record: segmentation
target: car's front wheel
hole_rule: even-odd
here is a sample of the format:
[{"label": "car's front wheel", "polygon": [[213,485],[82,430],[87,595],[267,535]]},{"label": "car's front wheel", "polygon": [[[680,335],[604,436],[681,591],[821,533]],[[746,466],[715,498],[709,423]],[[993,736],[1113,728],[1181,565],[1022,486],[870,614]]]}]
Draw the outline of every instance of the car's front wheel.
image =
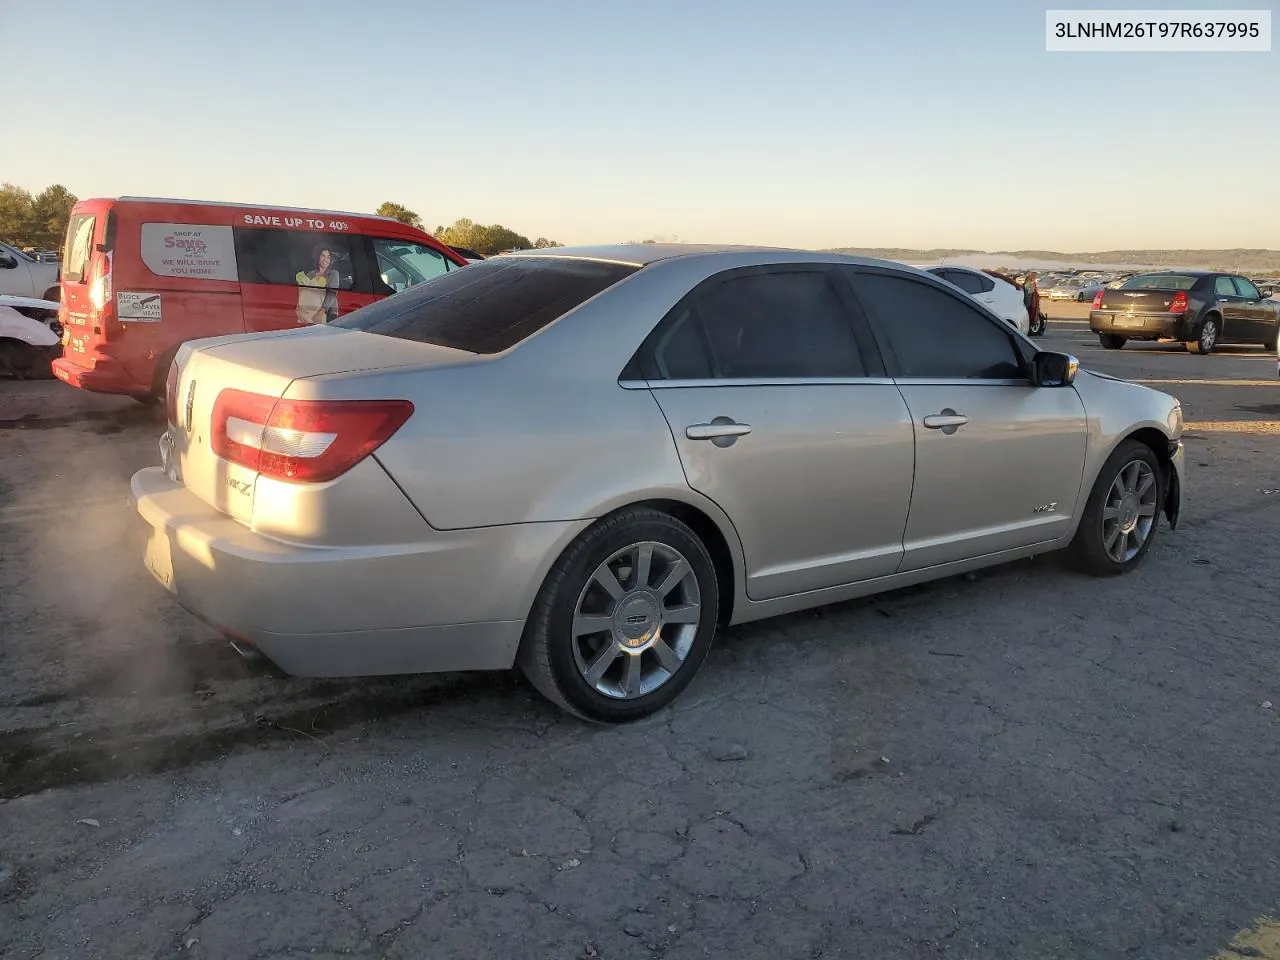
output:
[{"label": "car's front wheel", "polygon": [[668,514],[648,508],[629,508],[593,526],[575,541],[555,563],[542,586],[527,623],[517,662],[529,681],[549,700],[577,715],[602,722],[626,722],[649,715],[670,703],[692,680],[709,651],[717,621],[719,588],[714,564],[704,544],[688,526]]},{"label": "car's front wheel", "polygon": [[1122,349],[1127,341],[1126,337],[1116,334],[1104,333],[1099,335],[1100,344],[1104,349],[1115,350]]},{"label": "car's front wheel", "polygon": [[1079,526],[1067,554],[1069,561],[1080,570],[1099,576],[1114,575],[1128,572],[1140,562],[1155,538],[1164,485],[1161,479],[1161,465],[1149,446],[1134,440],[1126,440],[1112,453],[1099,473],[1082,514]]},{"label": "car's front wheel", "polygon": [[1046,327],[1046,316],[1042,313],[1038,313],[1036,317],[1030,321],[1029,328],[1029,335],[1033,337],[1038,337],[1044,334]]}]

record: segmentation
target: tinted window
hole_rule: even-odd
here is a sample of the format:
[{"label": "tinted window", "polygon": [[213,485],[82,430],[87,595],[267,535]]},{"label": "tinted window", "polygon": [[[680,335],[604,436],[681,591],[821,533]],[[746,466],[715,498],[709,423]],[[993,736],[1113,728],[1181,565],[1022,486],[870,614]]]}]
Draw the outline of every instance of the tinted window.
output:
[{"label": "tinted window", "polygon": [[88,264],[96,220],[93,215],[80,215],[72,217],[68,226],[63,262],[62,277],[75,283],[83,281]]},{"label": "tinted window", "polygon": [[1261,293],[1253,283],[1245,278],[1235,277],[1234,280],[1240,296],[1244,297],[1251,300],[1257,300],[1262,299]]},{"label": "tinted window", "polygon": [[984,283],[983,278],[978,275],[964,271],[952,270],[945,273],[945,278],[969,294],[976,295],[992,288],[990,283]]},{"label": "tinted window", "polygon": [[1133,290],[1175,290],[1190,291],[1199,278],[1194,276],[1170,274],[1150,274],[1134,276],[1125,281],[1120,289]]},{"label": "tinted window", "polygon": [[671,325],[661,332],[653,345],[651,363],[645,365],[644,376],[649,379],[706,379],[714,376],[713,370],[703,329],[694,314],[692,306],[686,306],[679,314]]},{"label": "tinted window", "polygon": [[850,272],[850,278],[864,307],[875,320],[896,353],[902,377],[960,379],[1014,379],[1023,377],[1021,362],[1011,337],[961,297],[918,280],[904,276]]},{"label": "tinted window", "polygon": [[1230,277],[1216,277],[1214,284],[1214,288],[1215,294],[1219,296],[1234,297],[1238,295],[1235,285]]},{"label": "tinted window", "polygon": [[732,277],[709,288],[696,299],[696,310],[703,327],[714,371],[722,378],[865,377],[866,371],[844,307],[828,275],[820,272],[775,272]]},{"label": "tinted window", "polygon": [[456,266],[436,250],[413,242],[373,237],[372,242],[377,265],[378,279],[386,289],[378,291],[389,293],[398,292],[446,272]]},{"label": "tinted window", "polygon": [[239,280],[244,283],[323,287],[328,290],[348,290],[354,287],[354,268],[353,251],[360,242],[360,238],[347,235],[285,230],[235,228],[234,232]]},{"label": "tinted window", "polygon": [[574,308],[636,271],[634,266],[556,258],[519,257],[490,259],[447,273],[354,312],[336,322],[336,326],[484,354],[498,353],[515,345]]}]

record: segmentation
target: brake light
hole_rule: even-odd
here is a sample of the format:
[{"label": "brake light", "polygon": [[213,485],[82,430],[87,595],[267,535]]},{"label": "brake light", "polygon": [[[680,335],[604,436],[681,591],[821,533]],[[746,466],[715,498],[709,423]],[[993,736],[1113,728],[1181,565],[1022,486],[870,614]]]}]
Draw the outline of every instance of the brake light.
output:
[{"label": "brake light", "polygon": [[1181,314],[1186,312],[1188,308],[1188,297],[1186,291],[1178,291],[1171,301],[1168,308],[1168,312]]},{"label": "brake light", "polygon": [[224,389],[215,400],[212,419],[211,444],[216,456],[257,471],[264,476],[299,482],[324,482],[338,477],[375,451],[403,425],[415,410],[411,402],[402,400],[352,400],[318,401],[280,399],[233,389]]},{"label": "brake light", "polygon": [[90,284],[89,299],[93,308],[98,311],[103,310],[111,300],[112,289],[111,278],[111,265],[109,256],[105,254],[95,254],[91,266],[91,273],[92,279]]},{"label": "brake light", "polygon": [[1099,309],[1101,308],[1104,296],[1104,290],[1100,290],[1096,293],[1092,303],[1092,309]]},{"label": "brake light", "polygon": [[166,379],[165,392],[165,403],[167,424],[177,425],[177,394],[179,378],[178,366],[176,359],[170,364]]}]

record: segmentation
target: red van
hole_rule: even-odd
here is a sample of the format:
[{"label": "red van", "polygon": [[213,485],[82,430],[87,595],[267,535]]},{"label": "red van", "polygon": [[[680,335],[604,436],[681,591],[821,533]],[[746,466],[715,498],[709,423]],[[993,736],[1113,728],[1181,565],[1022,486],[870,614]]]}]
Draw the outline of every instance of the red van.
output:
[{"label": "red van", "polygon": [[95,392],[125,394],[146,401],[162,397],[168,366],[181,343],[198,338],[322,323],[442,273],[465,266],[467,260],[422,231],[384,217],[325,211],[178,200],[127,197],[83,200],[73,208],[63,252],[60,318],[64,329],[63,356],[53,363],[55,375],[68,384]]}]

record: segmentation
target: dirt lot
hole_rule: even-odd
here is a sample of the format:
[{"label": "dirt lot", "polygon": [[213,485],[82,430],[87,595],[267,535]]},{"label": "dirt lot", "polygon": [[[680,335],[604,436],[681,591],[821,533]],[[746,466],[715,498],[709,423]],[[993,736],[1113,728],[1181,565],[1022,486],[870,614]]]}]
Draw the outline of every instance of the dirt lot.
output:
[{"label": "dirt lot", "polygon": [[0,954],[7,957],[406,958],[809,958],[813,957],[1208,958],[1255,924],[1230,956],[1264,956],[1278,941],[1262,917],[1280,908],[1280,675],[1275,616],[1280,558],[1280,392],[1273,359],[1247,349],[1198,358],[1166,345],[1098,351],[1075,306],[1055,307],[1046,345],[1075,352],[1088,364],[1180,395],[1190,424],[1184,524],[1161,535],[1139,573],[1109,582],[1074,575],[1048,558],[723,633],[701,676],[671,711],[626,729],[599,729],[563,717],[512,676],[473,675],[348,682],[283,680],[257,675],[206,628],[176,609],[142,571],[138,522],[125,506],[128,475],[156,458],[157,417],[131,401],[82,395],[58,383],[0,382],[0,798]]}]

